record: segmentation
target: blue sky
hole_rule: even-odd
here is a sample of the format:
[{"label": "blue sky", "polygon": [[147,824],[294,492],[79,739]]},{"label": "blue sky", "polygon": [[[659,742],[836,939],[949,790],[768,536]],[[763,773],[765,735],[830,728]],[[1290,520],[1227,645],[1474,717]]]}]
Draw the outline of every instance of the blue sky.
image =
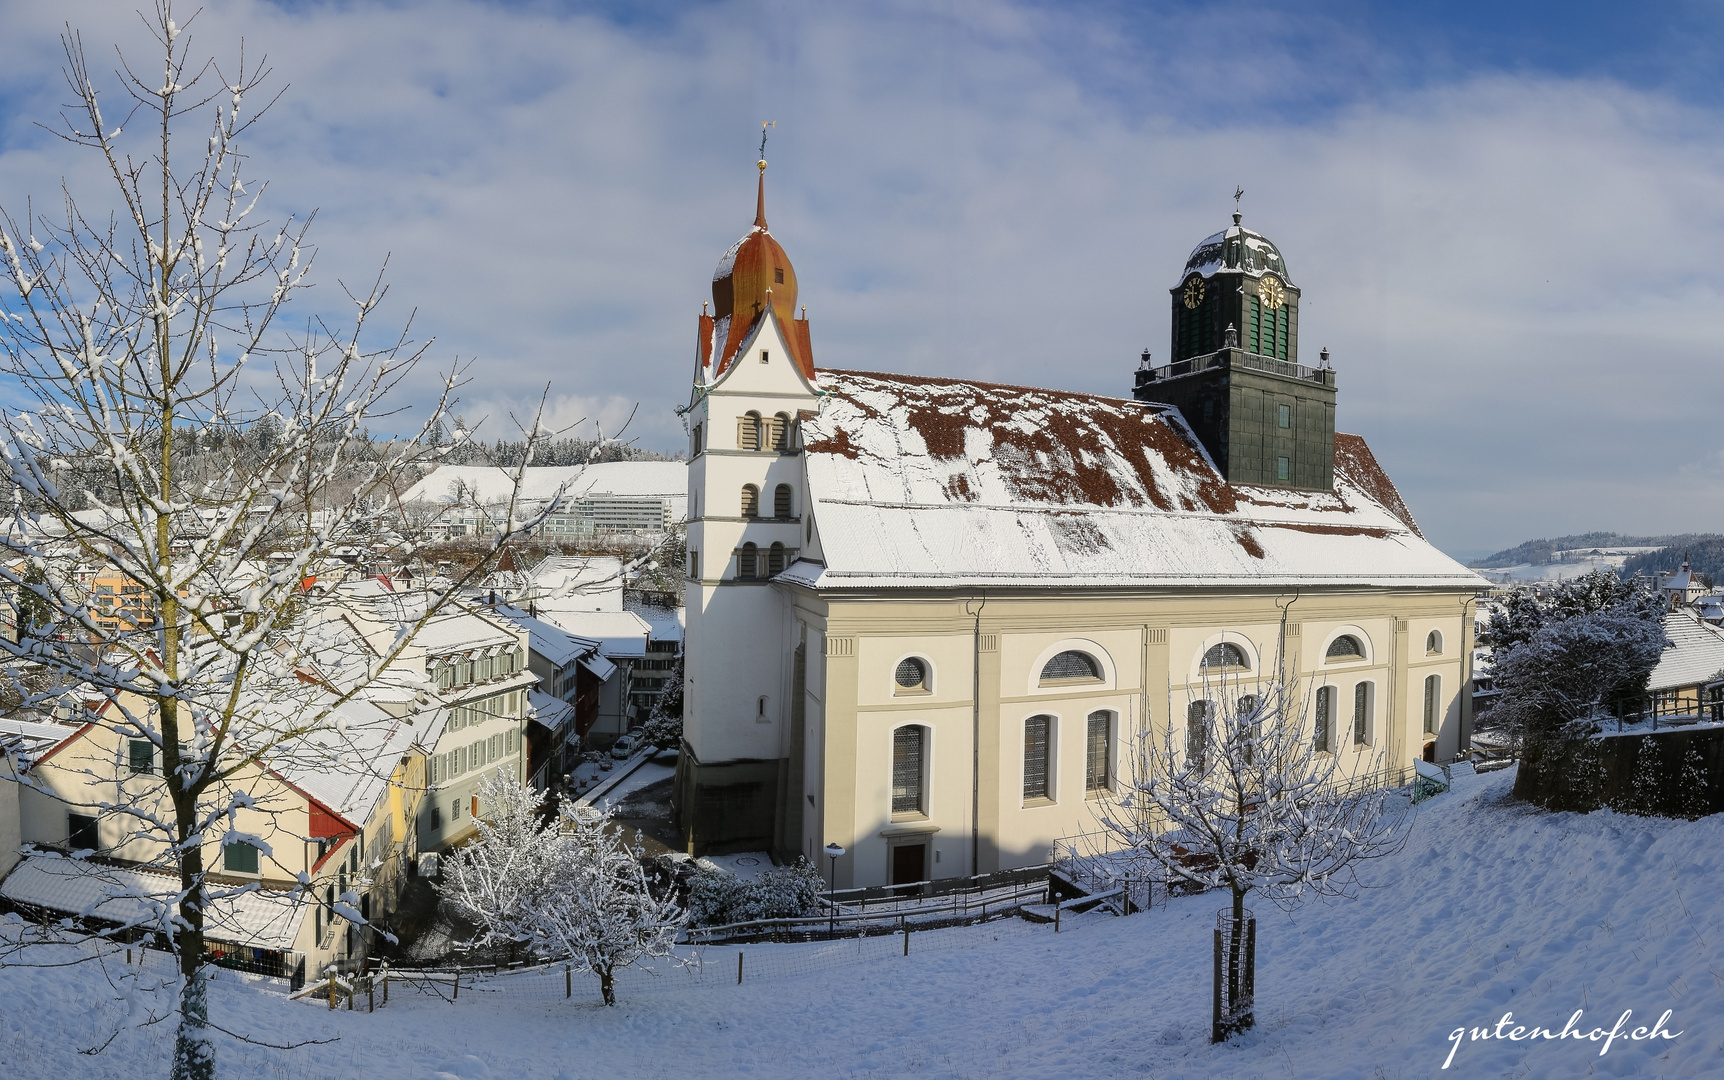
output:
[{"label": "blue sky", "polygon": [[[494,437],[548,384],[556,419],[617,422],[639,403],[632,432],[643,446],[677,449],[697,314],[716,258],[750,223],[758,122],[773,118],[768,216],[796,265],[820,363],[1126,394],[1139,351],[1166,352],[1168,294],[1192,245],[1225,222],[1235,184],[1244,185],[1246,221],[1279,243],[1304,294],[1302,349],[1331,348],[1340,376],[1339,426],[1368,437],[1434,542],[1461,553],[1587,528],[1650,532],[1724,528],[1724,449],[1718,419],[1724,231],[1724,6],[1714,3],[1283,4],[922,2],[520,3],[209,0],[193,29],[195,47],[221,57],[265,49],[287,94],[254,143],[253,174],[269,177],[271,213],[318,211],[320,297],[391,259],[394,314],[437,340],[432,357],[473,359],[462,411]],[[57,34],[69,20],[97,50],[141,48],[135,0],[0,1],[9,62],[0,72],[0,206],[52,198],[63,174],[86,199],[106,197],[90,168],[32,127],[59,106]]]}]

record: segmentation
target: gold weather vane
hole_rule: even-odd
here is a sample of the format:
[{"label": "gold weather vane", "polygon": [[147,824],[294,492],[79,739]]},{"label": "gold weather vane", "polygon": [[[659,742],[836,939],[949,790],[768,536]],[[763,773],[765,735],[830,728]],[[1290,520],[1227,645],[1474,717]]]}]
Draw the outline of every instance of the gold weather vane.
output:
[{"label": "gold weather vane", "polygon": [[764,150],[766,146],[769,128],[775,128],[776,124],[775,120],[762,122],[762,138],[758,154],[759,160],[758,164],[763,170],[765,166]]}]

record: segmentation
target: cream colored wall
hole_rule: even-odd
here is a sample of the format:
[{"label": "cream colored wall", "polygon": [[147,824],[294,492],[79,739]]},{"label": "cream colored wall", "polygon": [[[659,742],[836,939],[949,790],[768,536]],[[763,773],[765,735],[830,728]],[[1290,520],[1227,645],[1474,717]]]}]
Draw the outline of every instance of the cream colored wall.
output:
[{"label": "cream colored wall", "polygon": [[[1405,770],[1422,749],[1423,678],[1433,672],[1443,677],[1443,717],[1438,738],[1439,761],[1451,758],[1460,745],[1468,617],[1458,594],[1407,590],[1339,590],[1302,594],[1195,592],[988,599],[981,618],[981,761],[972,761],[974,624],[961,599],[796,597],[797,618],[826,630],[822,710],[818,768],[807,769],[807,785],[823,812],[805,831],[804,846],[817,849],[834,839],[849,850],[838,866],[839,886],[886,883],[890,843],[909,829],[926,830],[941,861],[928,867],[935,876],[951,876],[1043,862],[1057,839],[1098,830],[1098,800],[1085,796],[1086,718],[1098,709],[1113,713],[1114,792],[1128,771],[1125,752],[1148,718],[1158,740],[1168,732],[1182,740],[1186,704],[1206,694],[1199,664],[1205,649],[1222,639],[1246,646],[1251,668],[1222,688],[1212,679],[1207,694],[1247,693],[1274,673],[1283,607],[1292,599],[1283,664],[1296,677],[1305,733],[1314,730],[1314,687],[1325,680],[1339,688],[1336,731],[1342,773],[1351,776],[1377,764]],[[891,731],[908,722],[931,728],[929,809],[925,819],[893,821],[890,811]],[[1022,797],[1024,721],[1039,713],[1056,717],[1052,799],[1026,806]],[[1102,660],[1106,677],[1095,683],[1041,687],[1037,675],[1048,657],[1067,648],[1081,648]],[[1363,680],[1375,683],[1372,745],[1363,752],[1352,749],[1349,726],[1352,685]],[[933,692],[922,696],[893,693],[893,668],[906,654],[924,657],[933,667]],[[1327,664],[1321,655],[1330,637],[1346,630],[1366,640],[1367,660],[1348,664]],[[1426,657],[1423,641],[1431,628],[1443,633],[1443,653]],[[972,815],[971,789],[975,774],[981,777],[980,815]],[[972,817],[978,823],[980,857],[971,865]]]}]

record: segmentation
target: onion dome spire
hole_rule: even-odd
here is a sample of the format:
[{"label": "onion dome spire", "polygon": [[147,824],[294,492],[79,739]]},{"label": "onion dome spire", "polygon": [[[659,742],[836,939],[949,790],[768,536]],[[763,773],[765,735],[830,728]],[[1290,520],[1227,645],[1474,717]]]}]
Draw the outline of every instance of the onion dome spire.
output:
[{"label": "onion dome spire", "polygon": [[768,229],[765,212],[764,179],[767,163],[763,156],[757,162],[758,171],[756,216],[752,228],[722,256],[712,280],[713,314],[701,317],[701,359],[703,368],[716,377],[729,368],[742,345],[749,340],[770,311],[786,341],[792,357],[807,378],[815,378],[807,319],[795,319],[798,291],[794,269],[786,253]]}]

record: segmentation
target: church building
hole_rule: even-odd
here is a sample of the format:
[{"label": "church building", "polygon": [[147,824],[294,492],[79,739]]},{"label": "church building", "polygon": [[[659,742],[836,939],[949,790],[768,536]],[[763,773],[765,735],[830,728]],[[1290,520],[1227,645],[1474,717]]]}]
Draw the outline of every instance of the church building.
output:
[{"label": "church building", "polygon": [[690,435],[685,732],[673,804],[689,852],[769,851],[776,861],[823,861],[829,842],[846,849],[834,868],[839,888],[964,876],[1044,862],[1057,839],[1097,830],[1096,804],[1119,797],[1136,736],[1199,738],[1218,684],[1243,692],[1281,672],[1296,680],[1308,735],[1351,776],[1373,769],[1410,774],[1413,758],[1448,761],[1469,744],[1472,602],[1484,582],[1430,545],[1362,438],[1335,432],[1336,371],[1299,361],[1298,290],[1277,247],[1239,222],[1198,244],[1171,290],[1172,362],[1120,374],[1124,398],[985,383],[951,377],[818,369],[793,265],[766,224],[763,160],[755,224],[720,260],[699,328],[692,397],[685,413]]}]

